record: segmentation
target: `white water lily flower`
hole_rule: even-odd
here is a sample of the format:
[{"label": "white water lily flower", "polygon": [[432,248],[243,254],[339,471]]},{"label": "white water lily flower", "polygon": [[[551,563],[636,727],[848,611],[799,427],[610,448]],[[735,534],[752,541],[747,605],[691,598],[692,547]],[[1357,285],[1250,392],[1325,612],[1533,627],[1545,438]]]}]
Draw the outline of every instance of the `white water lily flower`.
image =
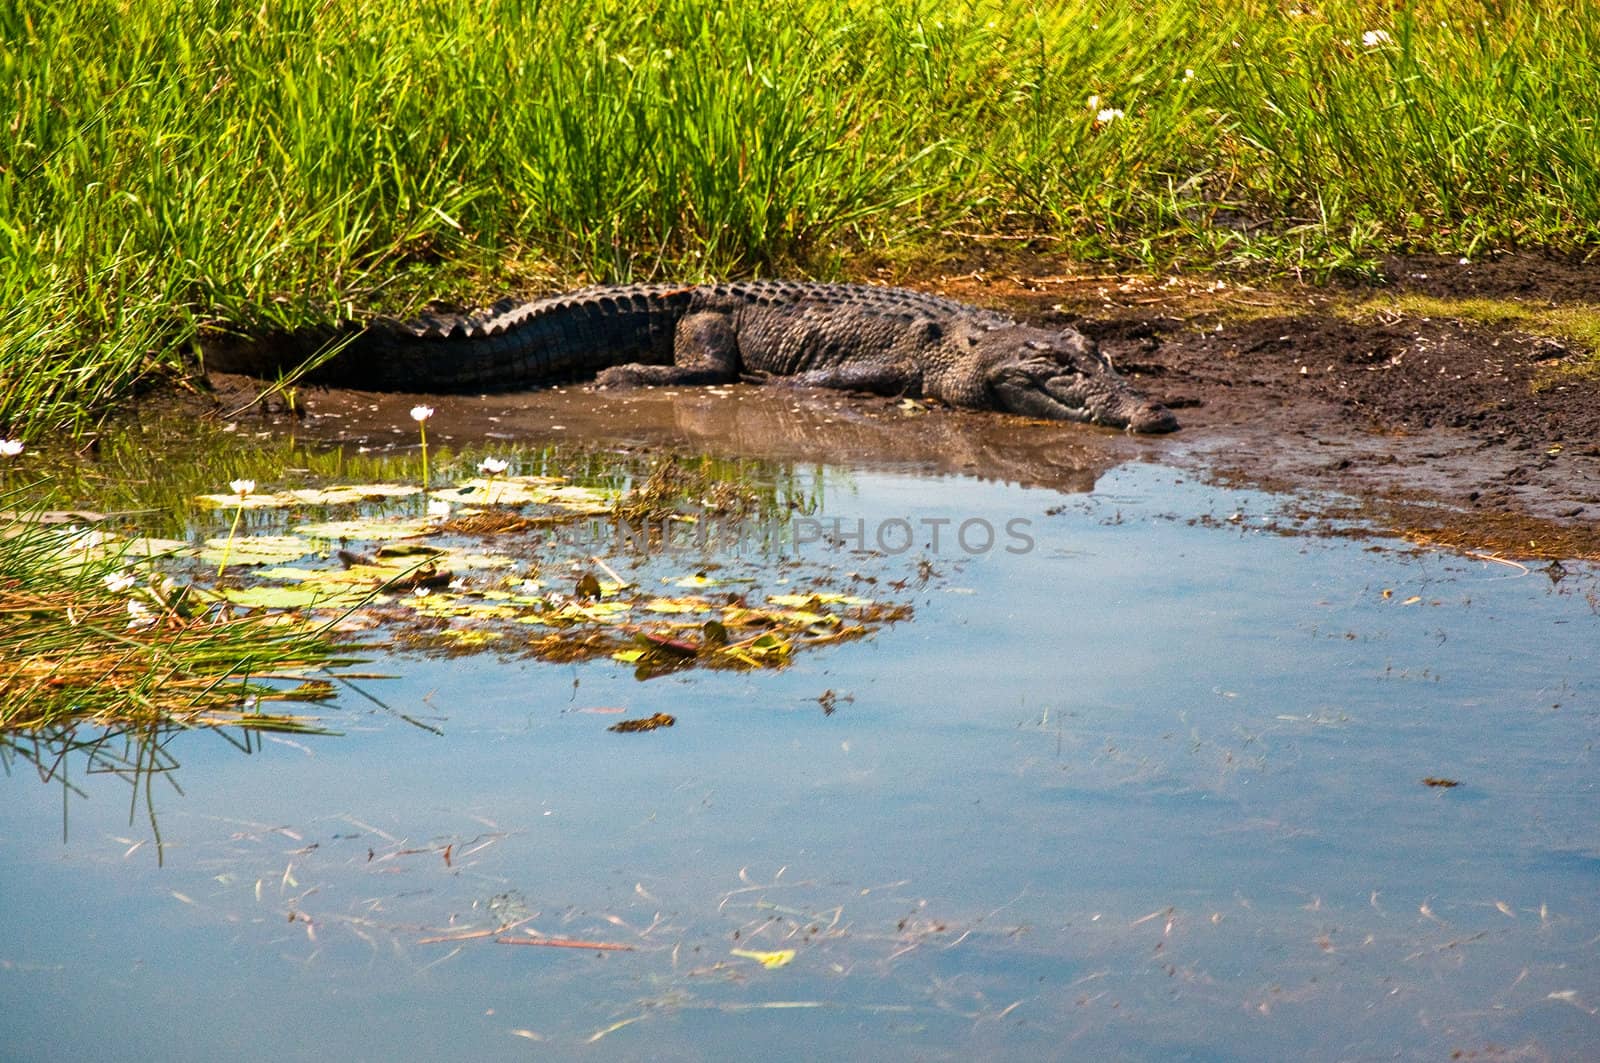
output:
[{"label": "white water lily flower", "polygon": [[129,630],[141,630],[151,627],[156,623],[157,617],[148,607],[138,601],[130,600],[126,604],[130,619],[127,626]]},{"label": "white water lily flower", "polygon": [[229,482],[230,489],[242,499],[255,490],[256,486],[256,481],[249,479],[237,479]]},{"label": "white water lily flower", "polygon": [[1362,38],[1362,45],[1367,48],[1375,48],[1381,45],[1391,43],[1392,37],[1384,30],[1370,30],[1363,33]]},{"label": "white water lily flower", "polygon": [[491,457],[487,457],[478,465],[479,471],[489,476],[499,475],[506,472],[510,464],[504,460]]},{"label": "white water lily flower", "polygon": [[451,510],[451,506],[449,502],[441,499],[430,499],[427,504],[427,513],[428,517],[446,518],[450,516]]},{"label": "white water lily flower", "polygon": [[131,573],[123,572],[115,572],[104,575],[104,583],[108,590],[114,593],[122,593],[127,591],[135,585],[136,579]]},{"label": "white water lily flower", "polygon": [[0,456],[7,457],[14,457],[20,455],[24,450],[24,444],[20,439],[0,439]]},{"label": "white water lily flower", "polygon": [[423,405],[418,405],[411,408],[410,415],[414,420],[420,423],[425,421],[432,416],[435,411],[431,406]]}]

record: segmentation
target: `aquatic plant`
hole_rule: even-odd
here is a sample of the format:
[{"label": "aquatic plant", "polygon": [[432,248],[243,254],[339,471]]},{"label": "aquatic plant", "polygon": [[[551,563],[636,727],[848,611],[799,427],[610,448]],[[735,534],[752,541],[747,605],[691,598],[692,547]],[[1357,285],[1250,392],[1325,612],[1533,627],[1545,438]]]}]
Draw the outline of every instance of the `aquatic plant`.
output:
[{"label": "aquatic plant", "polygon": [[222,725],[284,730],[316,729],[304,718],[264,712],[262,705],[274,702],[314,702],[332,695],[332,684],[322,669],[346,660],[324,631],[264,614],[240,614],[214,605],[152,568],[126,544],[91,529],[57,526],[22,515],[0,526],[0,729],[34,729],[66,722]]},{"label": "aquatic plant", "polygon": [[420,448],[422,464],[422,490],[425,498],[429,489],[428,448],[426,430],[426,422],[434,414],[434,409],[426,405],[418,405],[411,408],[410,413],[411,418],[418,424],[420,439]]},{"label": "aquatic plant", "polygon": [[486,492],[486,504],[494,504],[494,478],[498,475],[503,474],[509,469],[509,464],[504,460],[493,457],[486,457],[478,466],[479,470],[488,480],[488,488]]},{"label": "aquatic plant", "polygon": [[221,579],[226,568],[236,534],[243,514],[245,501],[256,485],[252,479],[236,479],[230,482],[230,488],[238,497],[238,502],[220,563],[217,570],[217,577]]}]

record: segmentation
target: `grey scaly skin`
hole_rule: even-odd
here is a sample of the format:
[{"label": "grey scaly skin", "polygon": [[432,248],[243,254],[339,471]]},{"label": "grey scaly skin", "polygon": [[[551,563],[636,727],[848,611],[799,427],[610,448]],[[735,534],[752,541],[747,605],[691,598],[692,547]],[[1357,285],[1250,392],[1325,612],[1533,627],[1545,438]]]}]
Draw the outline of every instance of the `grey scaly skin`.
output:
[{"label": "grey scaly skin", "polygon": [[[987,310],[908,290],[876,286],[776,281],[754,281],[698,286],[644,285],[600,287],[522,304],[503,304],[478,317],[380,323],[355,338],[348,348],[305,379],[371,390],[503,392],[592,375],[602,387],[716,384],[748,379],[933,398],[959,408],[1005,411],[1038,418],[1077,421],[1145,433],[1173,432],[1179,425],[1170,411],[1135,394],[1086,336],[1074,330],[1035,327]],[[207,367],[249,372],[260,369],[218,363],[213,357]]]}]

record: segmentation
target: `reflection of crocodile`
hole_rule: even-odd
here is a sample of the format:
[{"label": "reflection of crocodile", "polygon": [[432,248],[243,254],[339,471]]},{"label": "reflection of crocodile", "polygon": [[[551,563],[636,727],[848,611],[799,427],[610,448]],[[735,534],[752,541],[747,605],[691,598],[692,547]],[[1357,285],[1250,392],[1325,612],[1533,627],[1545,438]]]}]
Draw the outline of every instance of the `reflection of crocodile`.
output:
[{"label": "reflection of crocodile", "polygon": [[[640,285],[596,288],[522,304],[502,304],[483,316],[379,324],[356,337],[347,348],[306,379],[372,390],[449,391],[508,391],[594,374],[603,386],[722,383],[745,378],[786,378],[795,384],[931,397],[957,407],[1006,411],[1035,417],[1086,422],[1143,432],[1169,432],[1178,426],[1170,411],[1135,394],[1088,339],[1074,330],[1028,326],[998,313],[907,290],[875,286],[758,281],[699,286]],[[208,355],[208,368],[257,373],[277,367],[234,356]]]},{"label": "reflection of crocodile", "polygon": [[[1084,433],[1064,424],[1038,425],[1023,433],[1000,419],[839,400],[820,394],[799,399],[771,396],[754,389],[734,404],[685,394],[672,398],[643,395],[603,404],[586,415],[572,407],[593,397],[570,395],[565,406],[550,402],[519,416],[534,426],[554,419],[567,424],[579,438],[594,438],[620,425],[649,452],[682,450],[787,463],[825,463],[839,467],[890,470],[921,477],[959,475],[1069,493],[1092,492],[1101,473],[1139,452],[1115,437]],[[518,413],[507,412],[495,426],[520,425]]]}]

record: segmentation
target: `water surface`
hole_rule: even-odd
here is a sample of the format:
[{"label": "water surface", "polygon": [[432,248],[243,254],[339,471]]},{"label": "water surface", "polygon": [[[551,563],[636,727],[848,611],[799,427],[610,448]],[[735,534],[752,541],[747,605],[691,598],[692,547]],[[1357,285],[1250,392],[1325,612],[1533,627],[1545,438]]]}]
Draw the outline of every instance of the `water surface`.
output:
[{"label": "water surface", "polygon": [[[7,1017],[7,1057],[22,1059],[285,1059],[752,1058],[1439,1059],[1453,1052],[1578,1059],[1600,1042],[1600,819],[1594,787],[1600,621],[1594,570],[1571,564],[1559,582],[1537,570],[1382,541],[1278,535],[1282,497],[1208,486],[1164,465],[1106,452],[1043,487],[972,478],[920,458],[888,468],[859,456],[820,469],[824,516],[868,531],[905,519],[920,535],[904,553],[807,544],[796,569],[914,605],[915,617],[858,641],[802,653],[782,672],[683,672],[642,682],[617,661],[553,664],[508,655],[390,656],[370,666],[398,677],[359,683],[323,713],[343,737],[264,737],[248,754],[204,731],[163,738],[175,768],[139,788],[68,761],[72,794],[14,758],[0,805],[0,1008]],[[974,553],[927,533],[936,520],[1022,527],[1032,547]],[[467,934],[507,927],[501,934],[631,945],[631,951],[521,947]],[[607,732],[615,720],[662,712],[678,724],[642,735]],[[712,558],[656,558],[648,572],[691,571]],[[793,961],[773,968],[735,953],[791,950]]]}]

